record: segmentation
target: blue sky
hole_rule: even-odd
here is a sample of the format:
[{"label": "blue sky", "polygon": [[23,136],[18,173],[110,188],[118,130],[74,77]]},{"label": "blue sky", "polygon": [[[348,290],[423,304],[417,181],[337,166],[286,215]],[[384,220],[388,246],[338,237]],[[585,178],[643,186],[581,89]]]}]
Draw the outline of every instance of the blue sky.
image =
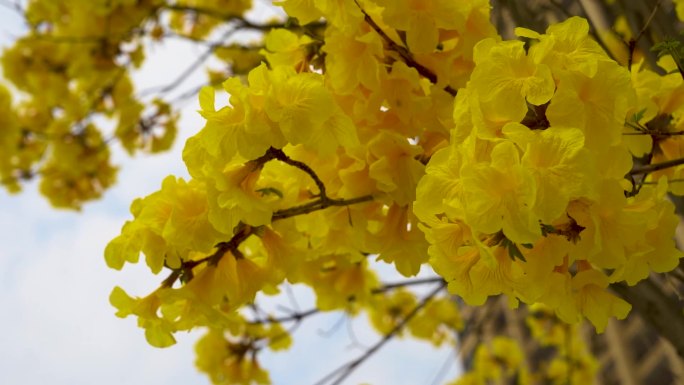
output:
[{"label": "blue sky", "polygon": [[[115,162],[121,166],[117,185],[106,193],[103,199],[86,205],[80,213],[53,209],[37,192],[36,183],[28,183],[21,194],[11,195],[0,188],[0,304],[3,308],[0,320],[0,383],[28,385],[133,384],[157,385],[190,384],[209,384],[208,379],[195,370],[193,345],[198,333],[177,334],[178,344],[168,349],[157,349],[149,346],[132,318],[122,320],[116,317],[107,299],[112,288],[118,284],[132,294],[143,295],[154,289],[163,278],[153,276],[144,265],[128,265],[120,272],[108,269],[104,262],[103,251],[108,241],[117,235],[123,222],[131,217],[127,209],[132,199],[154,192],[167,174],[187,175],[180,155],[184,140],[202,127],[203,122],[196,112],[198,104],[194,100],[184,107],[179,138],[171,151],[160,155],[129,158],[118,148],[113,149]],[[314,382],[345,361],[363,353],[363,349],[353,344],[351,336],[369,346],[380,337],[370,331],[364,319],[340,322],[340,314],[324,314],[302,325],[294,336],[295,345],[291,351],[263,356],[262,365],[271,369],[273,384],[308,384]],[[454,358],[449,349],[435,350],[426,344],[397,341],[389,344],[345,383],[352,384],[429,384],[444,363]],[[141,88],[168,83],[202,50],[180,43],[174,43],[151,50],[149,66],[135,77]],[[10,10],[0,7],[0,47],[7,47],[23,28],[20,18]],[[306,290],[297,290],[301,308],[307,308],[311,297]],[[203,75],[199,74],[188,81],[188,86],[200,83]],[[455,376],[455,365],[449,365],[450,370],[444,380]]]}]

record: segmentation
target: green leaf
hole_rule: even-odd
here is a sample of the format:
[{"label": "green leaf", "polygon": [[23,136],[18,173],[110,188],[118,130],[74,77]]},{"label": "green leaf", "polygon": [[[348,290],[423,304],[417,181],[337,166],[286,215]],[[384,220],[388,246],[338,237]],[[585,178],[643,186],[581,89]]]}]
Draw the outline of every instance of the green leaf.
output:
[{"label": "green leaf", "polygon": [[633,114],[632,118],[632,122],[634,123],[638,123],[643,117],[646,111],[646,108],[645,108],[641,110],[634,114]]},{"label": "green leaf", "polygon": [[283,193],[279,190],[275,188],[271,187],[264,187],[266,188],[257,189],[256,192],[258,192],[263,196],[272,194],[276,195],[280,198],[282,199],[284,197]]}]

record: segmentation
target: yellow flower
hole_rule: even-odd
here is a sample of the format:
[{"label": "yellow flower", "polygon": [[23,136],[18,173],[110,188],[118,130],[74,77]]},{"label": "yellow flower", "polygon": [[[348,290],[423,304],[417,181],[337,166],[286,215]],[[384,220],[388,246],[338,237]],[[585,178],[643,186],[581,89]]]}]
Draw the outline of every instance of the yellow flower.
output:
[{"label": "yellow flower", "polygon": [[229,232],[222,233],[215,229],[209,221],[209,206],[204,185],[194,180],[186,182],[182,179],[169,176],[163,180],[162,189],[142,199],[135,200],[131,206],[131,211],[135,218],[124,225],[120,235],[109,243],[105,250],[105,259],[110,267],[120,269],[125,262],[136,262],[141,251],[145,254],[147,264],[154,273],[158,273],[165,264],[171,267],[178,267],[181,259],[186,259],[190,251],[209,252],[217,242],[221,241]]},{"label": "yellow flower", "polygon": [[310,45],[313,41],[309,36],[305,35],[300,36],[286,29],[279,28],[271,30],[266,36],[265,41],[265,47],[261,52],[265,57],[271,68],[281,66],[295,68],[298,72],[308,70],[308,60]]},{"label": "yellow flower", "polygon": [[214,306],[224,303],[228,305],[229,309],[234,310],[245,303],[253,301],[255,295],[265,284],[266,275],[261,268],[248,258],[236,257],[230,252],[226,252],[221,258],[216,265],[207,263],[195,268],[194,276],[191,281],[179,289],[173,289],[191,294],[191,298],[210,306]]},{"label": "yellow flower", "polygon": [[415,276],[420,270],[422,264],[426,263],[428,259],[427,250],[428,245],[423,234],[418,228],[416,218],[410,214],[410,208],[393,204],[389,209],[381,227],[377,233],[374,233],[369,241],[371,247],[369,251],[378,254],[377,260],[381,260],[389,263],[393,263],[396,269],[404,276]]},{"label": "yellow flower", "polygon": [[568,203],[571,199],[583,196],[592,196],[591,192],[592,186],[587,180],[592,170],[588,157],[588,152],[584,147],[584,136],[579,129],[550,127],[545,130],[531,130],[518,123],[510,123],[504,127],[503,133],[518,145],[524,152],[520,163],[533,174],[537,188],[534,213],[544,223],[551,223],[564,214]]},{"label": "yellow flower", "polygon": [[640,213],[626,209],[626,200],[623,189],[617,180],[603,180],[598,187],[598,199],[593,202],[584,200],[571,202],[567,211],[569,216],[575,220],[578,225],[584,228],[580,234],[580,238],[575,247],[570,249],[570,256],[574,259],[585,259],[601,268],[614,269],[619,267],[627,261],[626,249],[631,248],[636,244],[644,241],[644,224],[652,221],[655,213],[651,212]]},{"label": "yellow flower", "polygon": [[590,77],[580,72],[566,72],[559,75],[558,89],[545,113],[552,127],[572,127],[581,129],[585,136],[585,143],[587,148],[594,152],[600,153],[607,147],[618,145],[621,141],[624,122],[628,111],[634,102],[635,94],[631,86],[629,72],[615,62],[601,61],[597,63],[597,71],[602,75]]},{"label": "yellow flower", "polygon": [[487,110],[495,111],[513,121],[520,122],[528,111],[527,103],[535,105],[541,105],[549,101],[554,94],[555,84],[548,66],[544,64],[536,64],[526,55],[523,42],[519,41],[510,41],[498,42],[494,39],[490,38],[482,41],[475,46],[474,53],[475,66],[468,87],[477,92],[477,97],[480,102],[487,105]]},{"label": "yellow flower", "polygon": [[412,335],[418,338],[426,339],[436,346],[440,346],[444,343],[453,342],[453,332],[463,330],[463,321],[456,301],[449,297],[443,297],[431,300],[410,322],[408,326]]},{"label": "yellow flower", "polygon": [[238,162],[226,165],[224,170],[219,174],[214,176],[214,186],[208,188],[209,212],[209,220],[216,229],[227,234],[232,234],[236,225],[241,222],[255,226],[263,225],[270,222],[273,211],[267,200],[263,199],[257,186],[261,171],[261,165],[256,161],[251,161],[243,164]]},{"label": "yellow flower", "polygon": [[416,200],[413,207],[416,215],[422,222],[430,224],[434,223],[439,215],[446,213],[450,218],[458,217],[463,218],[462,197],[462,185],[460,177],[461,161],[460,153],[454,150],[453,146],[449,146],[438,151],[433,155],[425,169],[425,174],[420,180],[416,189]]},{"label": "yellow flower", "polygon": [[495,233],[502,229],[505,236],[514,243],[534,243],[541,235],[538,219],[533,213],[537,188],[535,180],[529,170],[520,164],[520,156],[518,150],[512,142],[506,141],[496,144],[491,153],[491,164],[481,163],[465,167],[461,170],[466,221],[473,230],[484,233]]},{"label": "yellow flower", "polygon": [[523,28],[516,28],[515,33],[519,36],[539,40],[538,44],[533,44],[529,51],[529,56],[537,63],[542,63],[546,64],[555,71],[577,71],[592,79],[597,72],[603,72],[596,67],[599,61],[609,62],[611,60],[602,49],[589,35],[589,24],[585,19],[575,16],[562,22],[549,26],[545,35]]},{"label": "yellow flower", "polygon": [[351,147],[359,144],[356,129],[350,118],[346,115],[336,103],[331,93],[323,84],[323,76],[313,73],[303,73],[295,74],[291,71],[287,71],[282,67],[278,67],[267,76],[272,85],[265,101],[264,108],[269,118],[278,124],[279,129],[290,144],[303,144],[309,148],[315,149],[321,154],[334,153],[338,146]]},{"label": "yellow flower", "polygon": [[[626,209],[640,213],[648,213],[643,218],[653,218],[653,220],[644,223],[645,238],[639,244],[627,249],[628,257],[626,263],[611,274],[611,280],[618,278],[623,279],[630,285],[634,285],[639,281],[648,277],[651,271],[661,273],[673,270],[678,264],[683,253],[676,248],[672,236],[675,232],[679,221],[671,201],[664,198],[667,191],[667,185],[663,179],[656,187],[644,186],[639,194],[628,202]],[[648,215],[649,211],[655,212],[656,216]]]},{"label": "yellow flower", "polygon": [[407,205],[415,199],[416,186],[423,174],[424,166],[415,158],[419,153],[420,149],[416,146],[409,143],[407,139],[401,135],[387,131],[381,131],[367,143],[368,150],[366,162],[369,166],[369,176],[375,181],[377,189],[388,194],[391,200],[402,206]]},{"label": "yellow flower", "polygon": [[607,324],[609,317],[613,316],[619,319],[624,319],[631,309],[631,305],[623,300],[606,291],[608,284],[608,279],[604,274],[597,270],[593,269],[579,271],[572,279],[572,289],[576,292],[575,296],[578,309],[595,327],[598,333],[602,333]]},{"label": "yellow flower", "polygon": [[384,6],[383,15],[384,20],[392,27],[399,30],[406,31],[406,40],[410,51],[415,53],[432,52],[436,50],[439,42],[439,29],[451,29],[456,30],[461,29],[465,24],[465,20],[470,7],[468,2],[455,2],[447,0],[403,0],[397,1],[381,0],[380,5]]},{"label": "yellow flower", "polygon": [[465,302],[471,305],[482,305],[490,295],[506,294],[514,298],[514,289],[522,276],[521,267],[513,262],[505,249],[501,247],[490,248],[477,241],[475,246],[463,246],[457,249],[456,253],[444,254],[440,248],[430,247],[430,264],[438,274],[448,282],[448,291],[461,296]]},{"label": "yellow flower", "polygon": [[380,81],[382,74],[382,63],[378,60],[383,54],[383,47],[382,40],[375,31],[370,29],[366,23],[361,23],[353,34],[344,32],[331,26],[326,29],[326,43],[322,49],[326,54],[326,73],[332,89],[339,94],[348,94],[353,92],[360,86],[370,90],[380,89]]}]

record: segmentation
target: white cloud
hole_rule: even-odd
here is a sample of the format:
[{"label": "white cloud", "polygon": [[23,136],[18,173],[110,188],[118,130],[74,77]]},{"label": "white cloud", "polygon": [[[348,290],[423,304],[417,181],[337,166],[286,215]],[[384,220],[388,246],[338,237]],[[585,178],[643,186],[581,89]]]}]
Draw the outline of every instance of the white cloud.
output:
[{"label": "white cloud", "polygon": [[1,284],[0,299],[4,309],[0,322],[3,332],[0,336],[0,367],[4,383],[30,384],[91,384],[96,377],[99,384],[168,384],[206,381],[193,368],[192,338],[180,338],[179,346],[164,351],[149,347],[133,319],[123,320],[116,318],[107,298],[113,286],[118,284],[142,291],[147,290],[159,279],[140,269],[122,273],[107,269],[102,256],[103,245],[119,231],[122,218],[87,209],[83,214],[56,211],[44,206],[42,198],[28,192],[21,196],[0,198],[0,205],[7,207],[0,222],[1,245],[11,245],[8,252],[3,253],[0,267],[4,274],[11,276]]}]

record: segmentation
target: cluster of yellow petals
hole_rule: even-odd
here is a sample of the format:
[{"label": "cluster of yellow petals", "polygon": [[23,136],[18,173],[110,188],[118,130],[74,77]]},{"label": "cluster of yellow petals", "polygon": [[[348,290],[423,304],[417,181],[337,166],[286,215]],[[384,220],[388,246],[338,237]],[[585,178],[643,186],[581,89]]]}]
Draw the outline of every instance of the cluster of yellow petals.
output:
[{"label": "cluster of yellow petals", "polygon": [[[117,286],[109,297],[121,317],[135,315],[151,345],[163,347],[174,343],[173,333],[203,326],[210,330],[198,345],[198,365],[217,383],[269,383],[268,376],[257,363],[256,352],[263,347],[279,348],[278,340],[290,338],[276,323],[258,328],[240,313],[259,293],[276,294],[284,283],[303,284],[313,289],[318,310],[366,311],[374,328],[388,336],[410,315],[409,334],[437,345],[450,341],[463,326],[456,302],[448,295],[420,304],[409,290],[384,291],[370,259],[391,263],[403,276],[413,276],[429,266],[448,283],[449,291],[471,305],[482,305],[489,297],[505,294],[513,307],[520,301],[550,309],[561,321],[574,324],[586,318],[601,332],[610,317],[625,318],[631,305],[606,290],[612,282],[636,283],[654,272],[673,270],[681,257],[671,238],[678,221],[665,195],[671,186],[664,177],[637,190],[625,177],[633,167],[631,155],[645,145],[625,140],[625,118],[636,115],[646,122],[668,113],[678,122],[680,82],[635,69],[633,74],[608,58],[588,34],[588,22],[576,17],[550,27],[545,34],[518,28],[517,34],[528,41],[502,41],[490,23],[487,1],[284,0],[277,3],[302,25],[326,20],[321,35],[281,28],[266,33],[263,50],[244,56],[246,76],[229,78],[219,87],[204,87],[198,98],[206,126],[187,141],[182,155],[192,179],[166,178],[160,190],[131,204],[132,218],[105,250],[107,265],[116,269],[137,261],[142,252],[153,274],[167,268],[171,273],[157,290],[145,297],[131,297]],[[487,376],[471,381],[466,377],[458,384],[526,376],[521,350],[510,340],[497,339],[475,353],[476,368]],[[229,104],[216,107],[215,92],[229,93]],[[246,2],[233,2],[224,11],[240,13]],[[199,7],[221,4],[197,0],[186,4]],[[655,85],[662,96],[646,96]],[[186,33],[205,36],[201,28]],[[7,104],[0,93],[0,111]],[[261,57],[266,61],[248,71]]]},{"label": "cluster of yellow petals", "polygon": [[[453,99],[449,90],[463,86],[473,65],[472,48],[481,37],[494,36],[485,1],[457,7],[458,20],[447,23],[425,24],[431,14],[445,12],[446,2],[415,20],[412,40],[428,32],[434,39],[432,50],[423,45],[414,56],[436,74],[436,84],[420,74],[412,61],[406,62],[365,20],[361,8],[397,41],[402,41],[395,31],[405,23],[397,12],[409,11],[393,3],[346,2],[343,9],[333,1],[287,2],[283,4],[290,14],[306,24],[308,14],[326,16],[325,44],[287,29],[272,29],[265,37],[265,47],[260,53],[268,63],[257,66],[243,78],[230,78],[221,85],[230,96],[228,105],[217,108],[214,87],[203,88],[199,95],[201,114],[207,122],[203,129],[187,141],[182,155],[192,178],[188,181],[170,176],[164,180],[161,190],[134,202],[130,209],[134,217],[108,246],[104,255],[109,266],[119,270],[127,263],[136,263],[141,252],[153,273],[169,268],[172,274],[149,296],[133,297],[117,286],[109,298],[121,317],[136,316],[151,345],[163,347],[174,343],[173,333],[201,326],[211,330],[198,344],[198,365],[217,383],[264,383],[268,381],[253,355],[235,356],[235,338],[248,338],[240,308],[254,301],[256,293],[275,294],[284,282],[305,284],[313,289],[319,310],[367,311],[380,332],[390,330],[409,310],[404,302],[399,313],[377,291],[381,284],[368,259],[373,258],[392,264],[405,276],[416,275],[428,259],[427,243],[412,208],[416,187],[424,174],[424,162],[436,148],[448,142],[452,121]],[[438,345],[453,340],[454,332],[463,326],[457,306],[449,296],[428,301],[409,326],[412,335]],[[325,71],[319,71],[315,57],[324,51]],[[251,337],[251,342],[262,344],[270,338],[264,333]],[[350,60],[353,54],[363,57],[364,61]],[[391,299],[403,292],[386,293]]]},{"label": "cluster of yellow petals", "polygon": [[507,337],[497,336],[492,339],[489,344],[480,344],[474,353],[472,370],[450,383],[450,385],[482,385],[492,383],[497,383],[508,382],[518,384],[530,384],[528,374],[524,364],[524,353],[516,340]]},{"label": "cluster of yellow petals", "polygon": [[[662,180],[660,184],[644,186],[637,194],[630,194],[632,187],[625,178],[632,165],[628,143],[623,137],[625,118],[640,107],[633,81],[650,74],[630,76],[627,70],[609,59],[588,35],[588,25],[585,20],[575,17],[548,28],[544,35],[529,30],[517,29],[518,35],[530,39],[528,50],[521,41],[482,40],[474,48],[475,67],[466,88],[460,90],[454,106],[455,129],[451,132],[452,141],[433,155],[418,186],[414,209],[429,242],[430,263],[437,273],[448,279],[450,291],[472,304],[482,304],[489,296],[503,294],[530,304],[545,303],[565,322],[575,323],[584,315],[601,331],[610,316],[626,317],[631,305],[605,290],[610,283],[624,281],[631,285],[647,277],[650,271],[663,272],[676,267],[680,256],[671,237],[678,222],[671,203],[664,198],[669,186]],[[658,113],[648,110],[647,121]]]}]

